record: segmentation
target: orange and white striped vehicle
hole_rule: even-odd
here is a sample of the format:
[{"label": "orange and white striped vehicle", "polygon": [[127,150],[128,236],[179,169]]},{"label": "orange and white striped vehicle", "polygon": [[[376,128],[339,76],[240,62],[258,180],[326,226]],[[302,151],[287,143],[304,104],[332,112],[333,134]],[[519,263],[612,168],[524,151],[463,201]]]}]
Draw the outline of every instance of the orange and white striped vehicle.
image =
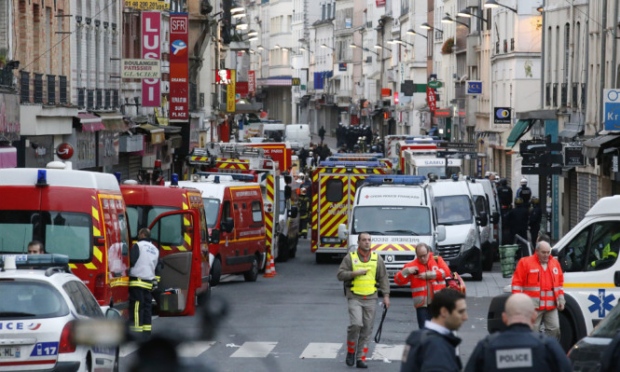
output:
[{"label": "orange and white striped vehicle", "polygon": [[[72,272],[82,280],[93,294],[101,306],[112,304],[120,311],[126,311],[128,304],[128,279],[129,257],[127,253],[130,243],[125,204],[117,178],[111,174],[76,170],[58,169],[13,168],[0,170],[0,253],[27,253],[27,245],[34,240],[43,243],[46,253],[60,253],[68,256]],[[54,162],[59,165],[64,163]]]},{"label": "orange and white striped vehicle", "polygon": [[354,202],[355,193],[362,181],[371,175],[387,174],[389,171],[382,162],[376,161],[323,161],[312,173],[312,195],[311,218],[312,229],[311,240],[311,250],[316,254],[316,263],[321,263],[333,256],[344,256],[347,252],[347,242],[338,237],[338,229],[341,224],[348,225],[349,214]]}]

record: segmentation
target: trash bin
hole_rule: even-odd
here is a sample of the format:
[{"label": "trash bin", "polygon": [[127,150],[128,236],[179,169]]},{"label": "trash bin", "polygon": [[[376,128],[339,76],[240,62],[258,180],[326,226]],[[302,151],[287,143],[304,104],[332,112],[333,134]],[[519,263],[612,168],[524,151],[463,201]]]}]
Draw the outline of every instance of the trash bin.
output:
[{"label": "trash bin", "polygon": [[499,247],[500,259],[502,275],[505,278],[509,278],[513,275],[515,268],[515,260],[516,252],[520,249],[519,245],[503,245]]}]

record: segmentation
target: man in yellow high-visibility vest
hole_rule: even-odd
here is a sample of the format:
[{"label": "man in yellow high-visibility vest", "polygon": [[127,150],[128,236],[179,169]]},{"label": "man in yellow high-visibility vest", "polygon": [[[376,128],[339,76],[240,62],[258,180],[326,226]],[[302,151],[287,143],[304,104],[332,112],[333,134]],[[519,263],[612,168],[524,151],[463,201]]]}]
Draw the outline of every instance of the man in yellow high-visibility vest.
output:
[{"label": "man in yellow high-visibility vest", "polygon": [[390,289],[386,267],[381,257],[375,252],[371,252],[371,236],[367,233],[359,233],[358,238],[358,245],[357,250],[347,254],[341,263],[338,271],[337,278],[345,283],[345,290],[348,303],[348,309],[350,320],[347,333],[347,351],[346,364],[352,367],[355,363],[357,368],[367,368],[366,357],[368,350],[368,342],[372,332],[378,296],[377,288],[381,291],[385,307],[389,309],[390,301],[389,295]]}]

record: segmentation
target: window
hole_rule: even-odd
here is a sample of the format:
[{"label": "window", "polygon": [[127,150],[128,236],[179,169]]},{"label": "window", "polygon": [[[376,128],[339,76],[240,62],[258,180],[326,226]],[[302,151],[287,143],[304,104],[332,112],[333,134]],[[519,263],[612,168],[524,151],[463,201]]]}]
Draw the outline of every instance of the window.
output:
[{"label": "window", "polygon": [[343,198],[343,181],[340,179],[331,179],[326,182],[326,200],[333,203],[337,202],[341,202]]},{"label": "window", "polygon": [[27,280],[0,280],[0,313],[0,319],[6,318],[33,319],[40,318],[61,317],[69,314],[69,308],[66,304],[61,294],[53,287],[49,284]]},{"label": "window", "polygon": [[162,217],[154,226],[151,232],[151,238],[159,243],[159,245],[166,245],[181,246],[184,244],[183,233],[183,215],[179,214]]},{"label": "window", "polygon": [[559,259],[565,272],[597,271],[606,269],[610,267],[616,262],[620,245],[620,223],[613,221],[607,221],[605,222],[595,223],[582,231],[560,252]]},{"label": "window", "polygon": [[208,228],[214,228],[218,218],[220,205],[220,200],[216,199],[203,198],[203,203],[205,207],[206,218]]},{"label": "window", "polygon": [[252,211],[252,218],[253,222],[262,222],[263,220],[263,212],[260,201],[254,201],[251,203]]},{"label": "window", "polygon": [[76,281],[71,281],[64,284],[63,288],[69,297],[79,315],[95,318],[99,318],[102,317],[102,312],[97,302],[93,296],[83,283]]}]

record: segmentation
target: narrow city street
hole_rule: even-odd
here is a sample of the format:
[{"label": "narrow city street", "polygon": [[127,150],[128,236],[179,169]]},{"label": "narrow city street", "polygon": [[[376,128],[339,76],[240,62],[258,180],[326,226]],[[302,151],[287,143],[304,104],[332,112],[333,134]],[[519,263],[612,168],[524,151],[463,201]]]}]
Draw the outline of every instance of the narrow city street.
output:
[{"label": "narrow city street", "polygon": [[[276,264],[277,275],[273,278],[260,277],[256,283],[246,283],[241,276],[229,276],[213,290],[213,296],[224,300],[228,306],[226,317],[217,321],[214,339],[183,343],[179,350],[182,359],[190,358],[219,372],[254,371],[296,371],[303,372],[349,370],[344,361],[346,353],[345,340],[348,317],[341,283],[336,278],[339,262],[318,265],[309,249],[309,241],[301,240],[297,257],[286,262]],[[385,319],[380,343],[370,342],[369,367],[374,371],[399,371],[404,341],[410,331],[417,327],[411,297],[407,289],[393,291],[391,298],[391,306]],[[509,280],[501,277],[496,263],[494,272],[485,274],[482,282],[467,281],[467,300],[469,319],[458,333],[463,340],[459,350],[462,360],[466,362],[477,341],[487,335],[486,322],[488,306],[492,297],[500,293]],[[154,321],[154,333],[158,335],[187,335],[196,334],[197,317],[186,318],[159,318]],[[121,371],[129,371],[137,353],[136,345],[132,344],[121,348]],[[379,324],[378,312],[373,337]]]}]

